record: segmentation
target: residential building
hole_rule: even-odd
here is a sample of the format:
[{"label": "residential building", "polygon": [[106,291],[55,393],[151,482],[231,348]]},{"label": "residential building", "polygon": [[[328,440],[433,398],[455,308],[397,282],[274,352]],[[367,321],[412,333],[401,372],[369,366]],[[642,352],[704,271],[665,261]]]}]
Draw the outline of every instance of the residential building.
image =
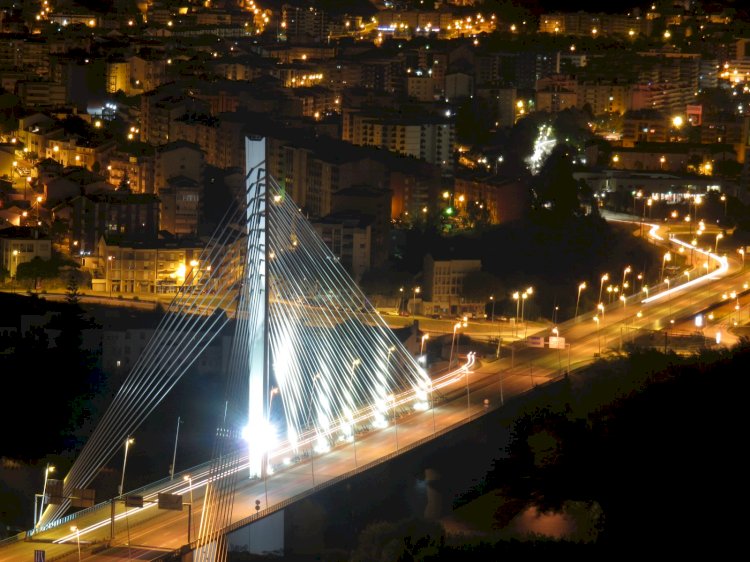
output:
[{"label": "residential building", "polygon": [[342,139],[357,145],[372,146],[421,159],[440,166],[444,169],[451,170],[454,164],[453,154],[455,147],[455,126],[450,117],[434,115],[406,115],[389,112],[385,113],[381,110],[364,111],[356,109],[343,109]]},{"label": "residential building", "polygon": [[93,254],[100,237],[105,236],[136,240],[156,240],[159,227],[159,199],[152,194],[134,193],[124,190],[119,190],[73,196],[53,208],[53,217],[67,222],[69,231],[68,248],[71,254],[85,256]]},{"label": "residential building", "polygon": [[67,91],[65,85],[59,83],[47,81],[33,81],[23,80],[16,83],[16,93],[22,101],[24,105],[32,107],[50,107],[65,106],[67,99]]},{"label": "residential building", "polygon": [[455,259],[448,257],[442,258],[427,254],[424,259],[423,267],[422,292],[422,313],[426,315],[437,315],[455,317],[469,314],[478,315],[484,312],[484,303],[476,302],[466,298],[463,293],[463,282],[467,275],[481,271],[481,259]]},{"label": "residential building", "polygon": [[159,189],[159,198],[161,202],[160,230],[166,231],[176,236],[194,236],[198,234],[201,213],[202,195],[202,185],[192,178],[183,176],[175,176],[167,179],[166,184]]},{"label": "residential building", "polygon": [[0,229],[0,256],[2,260],[1,267],[9,272],[12,278],[16,277],[18,266],[31,261],[37,257],[43,260],[51,260],[52,252],[52,242],[50,238],[44,235],[36,228],[25,226],[13,226]]},{"label": "residential building", "polygon": [[360,227],[366,223],[370,239],[368,243],[368,262],[365,262],[365,269],[382,265],[388,260],[391,223],[391,194],[389,190],[367,185],[357,185],[340,189],[332,194],[331,205],[332,213],[325,218],[342,217],[342,213],[359,213],[358,223]]},{"label": "residential building", "polygon": [[199,183],[203,181],[204,161],[204,153],[198,145],[184,140],[177,140],[157,147],[155,163],[155,191],[158,195],[161,189],[167,186],[170,178],[179,176],[189,178]]},{"label": "residential building", "polygon": [[373,246],[371,227],[372,216],[359,213],[342,211],[342,212],[333,213],[321,219],[314,220],[311,224],[326,245],[339,260],[341,264],[352,276],[355,281],[359,281],[364,273],[371,267],[371,253]]},{"label": "residential building", "polygon": [[489,219],[492,224],[503,224],[517,221],[527,216],[530,205],[530,195],[527,187],[521,182],[512,178],[503,178],[493,174],[462,170],[455,175],[454,183],[453,204],[458,211],[466,211],[470,205],[485,205],[489,215]]},{"label": "residential building", "polygon": [[200,260],[204,246],[200,241],[186,238],[143,241],[132,241],[102,236],[97,244],[95,255],[96,268],[92,282],[93,289],[109,293],[148,294],[174,294],[186,283],[197,285],[205,282],[208,264],[202,264]]}]

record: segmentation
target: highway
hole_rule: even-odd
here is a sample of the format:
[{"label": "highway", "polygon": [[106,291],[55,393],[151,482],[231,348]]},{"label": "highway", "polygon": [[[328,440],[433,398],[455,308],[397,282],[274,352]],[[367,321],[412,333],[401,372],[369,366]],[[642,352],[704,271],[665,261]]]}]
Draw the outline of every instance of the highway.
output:
[{"label": "highway", "polygon": [[[701,331],[712,340],[721,331],[723,343],[732,343],[728,328],[743,316],[748,319],[748,305],[742,305],[750,278],[739,258],[712,256],[708,268],[698,267],[671,279],[671,286],[659,292],[655,288],[607,306],[604,311],[586,312],[555,327],[566,342],[565,348],[531,347],[521,340],[504,348],[501,359],[478,359],[470,352],[463,363],[452,372],[432,375],[433,387],[429,401],[435,407],[415,410],[416,396],[412,389],[394,397],[388,427],[373,428],[371,411],[360,411],[354,441],[339,441],[329,451],[313,452],[315,437],[301,438],[297,451],[282,443],[268,457],[274,472],[263,479],[247,477],[247,458],[239,453],[230,468],[239,472],[231,519],[233,528],[252,519],[267,515],[327,484],[366,468],[502,406],[504,402],[546,382],[591,363],[595,358],[620,349],[637,336],[659,330],[658,344],[674,342],[675,334]],[[7,540],[0,544],[0,562],[32,561],[35,548],[46,551],[47,560],[77,560],[80,545],[81,558],[88,561],[135,560],[154,560],[187,544],[189,521],[192,525],[189,538],[195,540],[203,508],[203,501],[210,472],[207,464],[190,470],[190,480],[183,480],[185,472],[131,493],[144,496],[144,508],[126,508],[123,501],[106,502],[64,519],[51,528],[31,534],[27,540]],[[157,493],[179,493],[185,506],[182,512],[156,508]],[[671,238],[654,224],[650,233],[657,242],[677,252],[681,240]],[[550,337],[550,327],[529,335]],[[695,326],[695,316],[702,312],[703,326]],[[260,500],[260,511],[256,513],[255,501]]]}]

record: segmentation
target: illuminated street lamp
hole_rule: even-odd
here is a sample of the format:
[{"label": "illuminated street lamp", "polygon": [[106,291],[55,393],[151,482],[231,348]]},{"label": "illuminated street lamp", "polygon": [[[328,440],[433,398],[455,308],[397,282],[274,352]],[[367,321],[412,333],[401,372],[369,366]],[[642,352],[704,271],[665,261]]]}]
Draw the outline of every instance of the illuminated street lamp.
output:
[{"label": "illuminated street lamp", "polygon": [[598,301],[601,302],[604,283],[609,280],[609,276],[607,272],[601,277],[600,286],[600,290],[599,294]]},{"label": "illuminated street lamp", "polygon": [[107,255],[108,265],[108,269],[109,293],[110,299],[112,296],[112,289],[113,285],[112,274],[112,265],[114,258],[114,256],[110,255],[108,257]]},{"label": "illuminated street lamp", "polygon": [[727,213],[727,199],[726,195],[722,194],[720,198],[720,199],[724,204],[724,216],[726,219]]},{"label": "illuminated street lamp", "polygon": [[456,337],[456,333],[458,329],[462,326],[462,322],[457,322],[454,326],[453,331],[453,335],[450,354],[449,359],[449,364],[448,368],[451,369],[454,348]]},{"label": "illuminated street lamp", "polygon": [[494,296],[492,295],[489,297],[492,303],[492,309],[491,318],[491,322],[494,322],[495,302]]},{"label": "illuminated street lamp", "polygon": [[421,289],[418,285],[417,287],[414,287],[413,292],[413,301],[411,313],[414,314],[416,313],[416,295],[420,293]]},{"label": "illuminated street lamp", "polygon": [[723,233],[718,233],[717,235],[716,233],[715,246],[714,253],[717,253],[718,249],[718,244],[719,240],[723,238]]},{"label": "illuminated street lamp", "polygon": [[671,260],[671,254],[670,252],[666,252],[663,257],[662,267],[661,269],[660,280],[663,281],[664,277],[664,273],[666,262],[672,261]]},{"label": "illuminated street lamp", "polygon": [[631,273],[632,270],[630,265],[629,267],[629,265],[624,268],[622,281],[623,293],[624,295],[626,285],[625,283],[627,274]]},{"label": "illuminated street lamp", "polygon": [[[19,251],[15,248],[12,253],[14,265],[11,278],[12,280],[12,287],[14,293],[15,291],[15,280],[17,276],[18,260]],[[744,253],[743,255],[743,264],[744,262]]]},{"label": "illuminated street lamp", "polygon": [[512,294],[512,298],[516,301],[516,312],[514,326],[517,332],[517,327],[518,323],[520,306],[520,293],[517,291]]},{"label": "illuminated street lamp", "polygon": [[578,289],[576,305],[574,317],[577,317],[578,313],[579,304],[580,300],[581,292],[587,288],[586,282],[583,282],[579,284]]},{"label": "illuminated street lamp", "polygon": [[[194,504],[193,495],[193,491],[192,478],[190,474],[183,475],[183,480],[187,482],[189,487],[190,495],[190,501],[189,516],[192,520],[192,511]],[[190,534],[192,530],[194,536],[194,530],[191,529],[192,525],[192,521],[188,521],[188,543],[190,543]]]},{"label": "illuminated street lamp", "polygon": [[745,261],[745,252],[744,248],[740,248],[736,251],[741,255],[742,259],[742,265],[744,269]]},{"label": "illuminated street lamp", "polygon": [[[44,508],[46,501],[46,490],[48,479],[49,474],[55,471],[55,467],[48,462],[45,469],[44,478],[43,489],[41,499],[41,504],[39,510],[39,516],[40,518]],[[35,522],[35,528],[38,524],[39,518]],[[35,515],[36,513],[36,500],[35,502]]]},{"label": "illuminated street lamp", "polygon": [[121,478],[121,482],[119,486],[119,490],[118,494],[122,496],[124,489],[124,484],[126,465],[129,448],[134,442],[134,438],[128,436],[125,442],[124,457],[122,473]]},{"label": "illuminated street lamp", "polygon": [[448,360],[448,366],[449,370],[453,362],[453,348],[456,341],[456,331],[460,328],[465,328],[469,324],[465,321],[461,322],[456,322],[453,327],[453,338],[451,341],[451,354]]},{"label": "illuminated street lamp", "polygon": [[424,334],[421,338],[420,355],[424,354],[423,353],[424,348],[425,344],[425,340],[429,339],[429,334]]},{"label": "illuminated street lamp", "polygon": [[79,562],[81,561],[80,539],[80,531],[78,527],[74,525],[70,527],[70,530],[76,533],[77,542],[78,558]]}]

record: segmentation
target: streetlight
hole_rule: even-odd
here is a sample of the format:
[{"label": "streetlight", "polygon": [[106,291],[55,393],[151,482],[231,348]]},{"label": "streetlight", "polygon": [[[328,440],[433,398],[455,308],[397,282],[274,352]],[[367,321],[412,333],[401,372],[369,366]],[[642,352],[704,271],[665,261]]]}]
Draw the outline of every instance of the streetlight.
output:
[{"label": "streetlight", "polygon": [[622,285],[621,283],[623,290],[623,295],[625,292],[625,286],[626,288],[625,282],[627,274],[631,273],[632,269],[630,265],[626,266],[623,272]]},{"label": "streetlight", "polygon": [[[736,251],[741,255],[742,259],[742,265],[744,269],[745,261],[745,252],[744,248],[740,248]],[[16,252],[15,250],[14,252]]]},{"label": "streetlight", "polygon": [[429,334],[424,334],[421,338],[420,355],[424,354],[423,353],[425,342],[426,339],[429,339]]},{"label": "streetlight", "polygon": [[129,448],[134,442],[134,438],[128,436],[125,442],[124,457],[122,473],[121,478],[121,482],[119,486],[119,495],[122,495],[124,490],[124,482],[126,465]]},{"label": "streetlight", "polygon": [[718,241],[724,237],[723,234],[724,233],[718,233],[717,235],[716,233],[715,248],[714,253],[717,253],[718,249]]},{"label": "streetlight", "polygon": [[583,282],[579,284],[575,311],[574,317],[577,317],[579,305],[580,300],[581,292],[587,288],[587,286],[586,282]]},{"label": "streetlight", "polygon": [[[55,471],[55,467],[49,463],[47,463],[45,470],[43,488],[41,499],[41,504],[39,510],[39,518],[40,518],[44,509],[45,502],[46,498],[46,488],[49,474]],[[35,523],[35,528],[38,524],[38,517]],[[34,509],[36,516],[36,499]]]},{"label": "streetlight", "polygon": [[[182,477],[184,481],[188,482],[190,494],[190,505],[189,516],[192,520],[192,511],[194,503],[193,496],[193,491],[192,478],[190,474],[187,474]],[[192,521],[189,521],[188,528],[188,532],[190,536],[190,534],[192,525]],[[189,537],[188,542],[191,542]],[[194,535],[194,530],[193,533]]]},{"label": "streetlight", "polygon": [[[524,310],[525,300],[530,297],[533,293],[533,287],[529,287],[522,295],[523,298],[521,308],[521,318],[522,324],[524,321]],[[524,322],[524,338],[526,337],[527,331],[528,326]]]},{"label": "streetlight", "polygon": [[[12,291],[15,292],[15,280],[17,276],[18,258],[19,252],[16,248],[12,252],[14,264],[15,266],[12,271],[11,280],[12,278]],[[744,263],[744,253],[743,255],[743,265]]]},{"label": "streetlight", "polygon": [[517,291],[512,294],[512,298],[516,301],[516,314],[515,316],[514,327],[517,335],[517,330],[519,314],[520,304],[520,295],[518,291]]},{"label": "streetlight", "polygon": [[114,256],[111,255],[107,256],[108,266],[109,289],[110,297],[111,298],[112,296],[112,289],[113,285],[112,276],[112,265],[114,258]]},{"label": "streetlight", "polygon": [[609,280],[609,276],[607,272],[601,277],[600,286],[600,291],[599,293],[598,302],[601,302],[604,283]]},{"label": "streetlight", "polygon": [[605,310],[605,306],[604,304],[600,302],[597,306],[597,308],[600,312],[601,313],[601,317],[603,318]]},{"label": "streetlight", "polygon": [[454,347],[456,340],[456,334],[458,329],[462,327],[466,327],[468,322],[457,322],[454,326],[453,331],[453,335],[449,360],[449,368],[451,367]]},{"label": "streetlight", "polygon": [[413,289],[413,301],[411,313],[414,314],[416,313],[416,295],[420,293],[421,289],[419,286],[418,286]]},{"label": "streetlight", "polygon": [[495,302],[494,296],[495,295],[491,295],[489,298],[492,303],[492,309],[491,318],[491,322],[494,323]]},{"label": "streetlight", "polygon": [[671,254],[668,250],[664,255],[662,265],[660,277],[660,281],[663,281],[664,277],[664,271],[666,263],[667,262],[671,261]]},{"label": "streetlight", "polygon": [[720,199],[724,204],[724,216],[726,219],[727,213],[727,199],[726,195],[722,194],[720,198]]},{"label": "streetlight", "polygon": [[78,558],[79,562],[81,561],[80,540],[80,531],[78,527],[74,525],[70,527],[70,530],[76,533],[77,542]]}]

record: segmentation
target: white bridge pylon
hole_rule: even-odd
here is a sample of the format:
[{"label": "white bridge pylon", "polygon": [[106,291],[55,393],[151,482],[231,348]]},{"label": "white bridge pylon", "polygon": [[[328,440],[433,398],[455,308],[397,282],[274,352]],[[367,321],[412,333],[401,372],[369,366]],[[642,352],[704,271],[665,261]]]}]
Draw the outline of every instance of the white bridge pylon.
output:
[{"label": "white bridge pylon", "polygon": [[[312,432],[318,437],[317,450],[328,448],[338,440],[352,440],[355,430],[354,417],[364,406],[372,409],[370,424],[385,425],[393,393],[413,388],[421,401],[426,401],[430,385],[430,378],[399,341],[293,202],[265,171],[265,139],[248,139],[246,143],[247,165],[247,264],[242,303],[239,309],[236,341],[245,340],[239,334],[246,329],[248,345],[248,414],[250,442],[250,474],[261,475],[263,454],[280,438],[293,445]],[[240,326],[245,318],[251,324],[248,328]]]}]

